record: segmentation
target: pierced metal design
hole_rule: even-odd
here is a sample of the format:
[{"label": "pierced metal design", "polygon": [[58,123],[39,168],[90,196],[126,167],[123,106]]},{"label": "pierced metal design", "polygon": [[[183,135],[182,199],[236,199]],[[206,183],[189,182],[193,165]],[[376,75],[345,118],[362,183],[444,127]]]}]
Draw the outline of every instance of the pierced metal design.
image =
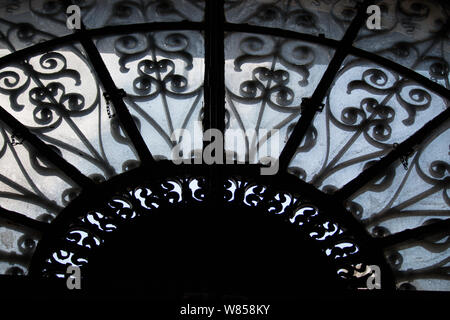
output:
[{"label": "pierced metal design", "polygon": [[152,22],[172,22],[185,20],[186,21],[202,21],[204,12],[204,0],[180,0],[132,1],[121,1],[107,2],[99,0],[84,1],[80,6],[83,11],[83,22],[87,28],[99,28],[105,26],[139,23]]},{"label": "pierced metal design", "polygon": [[[128,138],[121,137],[120,127],[116,124],[107,125],[103,119],[100,96],[101,90],[93,74],[89,63],[77,47],[65,47],[39,55],[31,56],[22,63],[5,66],[0,71],[0,95],[9,99],[9,109],[12,115],[20,117],[31,132],[44,141],[51,144],[56,151],[65,158],[71,161],[85,164],[78,166],[89,175],[101,175],[104,179],[117,174],[117,164],[113,165],[106,155],[106,143],[110,144],[110,137],[104,136],[104,131],[112,130],[116,146],[120,143],[125,146],[124,151],[130,157],[122,162],[134,159],[131,149],[125,151],[129,144]],[[90,129],[85,128],[88,119],[98,124],[99,128],[97,135]],[[22,100],[26,95],[28,100]]]},{"label": "pierced metal design", "polygon": [[[31,1],[7,1],[0,9],[0,49],[7,49],[11,52],[45,42],[52,39],[70,34],[71,30],[66,27],[67,14],[66,10],[71,1],[37,0]],[[83,13],[81,17],[82,21],[87,28],[99,28],[107,26],[166,21],[202,21],[204,12],[204,0],[189,0],[175,1],[171,0],[143,1],[126,0],[117,1],[89,0],[87,1],[75,1],[74,4],[78,5]]]}]

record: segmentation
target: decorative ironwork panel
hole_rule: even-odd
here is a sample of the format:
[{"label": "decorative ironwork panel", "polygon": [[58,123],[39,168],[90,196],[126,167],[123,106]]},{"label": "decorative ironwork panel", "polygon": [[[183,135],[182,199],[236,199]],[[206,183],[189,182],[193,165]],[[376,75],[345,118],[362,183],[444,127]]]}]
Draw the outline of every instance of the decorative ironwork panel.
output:
[{"label": "decorative ironwork panel", "polygon": [[[450,122],[448,121],[437,129],[426,141],[385,170],[381,177],[376,177],[374,181],[361,188],[351,199],[352,212],[373,232],[373,228],[381,226],[386,232],[382,234],[387,236],[387,232],[396,233],[406,229],[418,227],[428,220],[437,218],[450,216],[448,188],[450,180],[449,167],[449,156],[448,141],[450,141]],[[442,147],[447,144],[447,148]]]},{"label": "decorative ironwork panel", "polygon": [[226,21],[234,23],[246,23],[254,25],[285,29],[313,35],[324,35],[328,38],[340,40],[344,34],[346,29],[356,13],[355,5],[356,1],[336,0],[260,0],[225,0],[225,7]]},{"label": "decorative ironwork panel", "polygon": [[[224,0],[225,25],[218,23],[220,42],[223,36],[225,52],[210,32],[192,31],[213,26],[223,7],[200,0],[114,0],[108,1],[0,0],[0,274],[27,275],[65,278],[67,265],[86,267],[91,257],[122,227],[157,212],[183,209],[206,211],[217,205],[270,215],[295,228],[329,263],[344,288],[366,289],[373,264],[383,267],[389,285],[399,289],[450,290],[450,232],[445,229],[449,221],[450,128],[448,91],[449,83],[449,3],[437,0],[391,0],[373,1],[381,10],[381,30],[373,30],[365,22],[354,40],[362,19],[353,19],[362,0]],[[256,163],[279,157],[284,145],[283,169],[294,153],[287,174],[282,170],[272,177],[257,177],[259,166],[247,165],[249,175],[240,175],[234,166],[176,166],[162,159],[192,159],[205,150],[202,121],[221,128],[222,111],[225,115],[225,152],[235,160]],[[66,9],[70,3],[80,6],[84,28],[63,41],[56,39],[72,33],[66,24]],[[225,88],[217,88],[213,73],[221,68],[224,53]],[[296,39],[310,39],[309,42],[285,38],[288,29]],[[205,47],[208,60],[212,69],[205,71]],[[40,44],[56,38],[51,47]],[[331,43],[335,49],[315,44]],[[204,19],[205,6],[211,16]],[[36,248],[34,264],[29,266]],[[150,22],[156,29],[146,29]],[[204,84],[205,73],[210,81]]]},{"label": "decorative ironwork panel", "polygon": [[184,152],[183,157],[190,157],[193,150],[202,148],[202,139],[201,112],[203,104],[204,52],[203,36],[198,32],[191,31],[169,31],[144,34],[139,33],[98,38],[96,44],[117,86],[124,89],[126,93],[125,101],[131,113],[139,124],[141,133],[153,155],[158,159],[173,159],[172,152],[177,144],[180,148]]},{"label": "decorative ironwork panel", "polygon": [[191,203],[200,203],[204,201],[206,192],[205,185],[205,179],[201,177],[175,177],[162,180],[156,180],[151,183],[139,183],[135,180],[134,186],[128,186],[123,192],[119,190],[109,199],[102,203],[97,203],[95,207],[84,210],[82,214],[71,222],[60,236],[60,246],[52,248],[48,259],[43,263],[43,267],[40,271],[44,277],[57,277],[64,278],[65,271],[68,264],[85,268],[93,251],[103,244],[108,235],[121,228],[120,227],[137,219],[141,216],[150,214],[156,210],[170,206],[185,206]]},{"label": "decorative ironwork panel", "polygon": [[301,113],[301,106],[302,99],[310,97],[330,61],[333,50],[326,47],[300,41],[267,36],[238,33],[226,35],[225,43],[226,116],[225,148],[230,153],[234,153],[239,161],[257,162],[265,157],[277,158]]},{"label": "decorative ironwork panel", "polygon": [[[389,70],[350,56],[338,74],[325,100],[325,111],[318,114],[290,166],[289,170],[301,178],[330,193],[339,189],[415,133],[428,122],[448,108],[448,102],[424,87]],[[383,169],[382,174],[373,181],[361,187],[346,204],[349,211],[362,222],[375,237],[384,236],[420,226],[450,216],[448,191],[449,181],[449,133],[450,123],[448,120],[430,132],[427,140],[404,155],[391,166]],[[396,276],[399,285],[409,279],[421,290],[448,290],[450,282],[442,281],[448,279],[447,263],[449,254],[447,237],[444,235],[435,239],[432,246],[429,240],[424,240],[417,249],[412,247],[418,244],[410,244],[411,248],[398,252],[389,252],[388,256],[395,254],[399,269],[402,264],[399,260],[408,260]],[[420,269],[436,264],[444,260],[438,275],[433,271]],[[403,284],[401,288],[412,288],[413,284]]]},{"label": "decorative ironwork panel", "polygon": [[13,275],[23,275],[27,274],[29,265],[37,244],[40,239],[38,235],[32,233],[28,230],[14,227],[7,224],[0,220],[0,274]]},{"label": "decorative ironwork panel", "polygon": [[371,30],[364,26],[355,42],[355,46],[372,52],[392,60],[421,74],[450,89],[449,78],[449,64],[450,56],[449,23],[450,7],[448,1],[428,0],[385,0],[378,3],[381,10],[380,29]]}]

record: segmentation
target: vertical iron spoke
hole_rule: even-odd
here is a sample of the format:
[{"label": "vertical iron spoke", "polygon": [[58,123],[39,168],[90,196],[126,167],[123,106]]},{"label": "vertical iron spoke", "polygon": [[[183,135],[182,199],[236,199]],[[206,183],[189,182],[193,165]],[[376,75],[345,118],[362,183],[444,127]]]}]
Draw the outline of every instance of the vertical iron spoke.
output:
[{"label": "vertical iron spoke", "polygon": [[301,116],[280,155],[279,162],[279,172],[285,172],[297,149],[303,140],[316,114],[321,108],[322,103],[331,85],[345,58],[348,54],[357,35],[360,29],[366,20],[367,15],[366,12],[367,8],[372,1],[366,1],[359,6],[355,17],[352,21],[341,42],[313,94],[310,98],[304,99],[302,103],[302,111]]}]

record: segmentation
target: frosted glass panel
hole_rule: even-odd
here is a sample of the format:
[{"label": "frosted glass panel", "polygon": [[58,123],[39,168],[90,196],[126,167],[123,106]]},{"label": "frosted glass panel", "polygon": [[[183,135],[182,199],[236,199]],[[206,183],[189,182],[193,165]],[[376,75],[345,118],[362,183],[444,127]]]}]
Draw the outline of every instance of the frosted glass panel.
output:
[{"label": "frosted glass panel", "polygon": [[145,34],[138,33],[120,36],[114,36],[98,38],[96,44],[117,86],[126,92],[125,102],[138,124],[141,132],[150,150],[156,159],[173,159],[172,152],[176,144],[182,144],[181,148],[184,152],[183,157],[188,158],[194,149],[202,149],[202,136],[201,113],[203,105],[204,49],[203,37],[201,33],[192,31],[171,31]]}]

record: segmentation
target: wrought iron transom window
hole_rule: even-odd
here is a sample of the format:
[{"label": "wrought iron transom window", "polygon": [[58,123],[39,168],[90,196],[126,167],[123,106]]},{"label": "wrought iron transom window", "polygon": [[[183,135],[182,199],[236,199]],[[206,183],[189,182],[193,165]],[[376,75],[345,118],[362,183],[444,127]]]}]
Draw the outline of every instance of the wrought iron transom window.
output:
[{"label": "wrought iron transom window", "polygon": [[[182,220],[175,212],[206,212],[199,223],[206,228],[222,224],[232,229],[229,218],[237,223],[243,218],[230,212],[256,212],[244,224],[249,232],[270,215],[269,224],[293,229],[300,242],[317,250],[317,263],[329,263],[325,270],[336,288],[365,289],[370,264],[381,267],[383,289],[450,291],[449,99],[450,7],[446,1],[400,0],[369,1],[345,0],[239,0],[209,1],[195,0],[31,1],[0,0],[0,275],[28,279],[64,279],[68,265],[80,266],[84,275],[96,274],[96,257],[129,226],[156,225],[169,216]],[[234,162],[208,165],[198,160],[208,146],[202,135],[209,129],[217,129],[224,137],[224,154]],[[69,30],[66,25],[66,7],[76,4],[81,7],[81,30]],[[381,30],[371,30],[366,27],[367,7],[374,3],[381,9]],[[280,165],[276,175],[260,176],[260,168],[269,160]],[[175,146],[181,146],[181,157],[192,164],[173,164]],[[174,134],[180,129],[190,133],[190,140]],[[243,132],[255,133],[238,139]]]}]

